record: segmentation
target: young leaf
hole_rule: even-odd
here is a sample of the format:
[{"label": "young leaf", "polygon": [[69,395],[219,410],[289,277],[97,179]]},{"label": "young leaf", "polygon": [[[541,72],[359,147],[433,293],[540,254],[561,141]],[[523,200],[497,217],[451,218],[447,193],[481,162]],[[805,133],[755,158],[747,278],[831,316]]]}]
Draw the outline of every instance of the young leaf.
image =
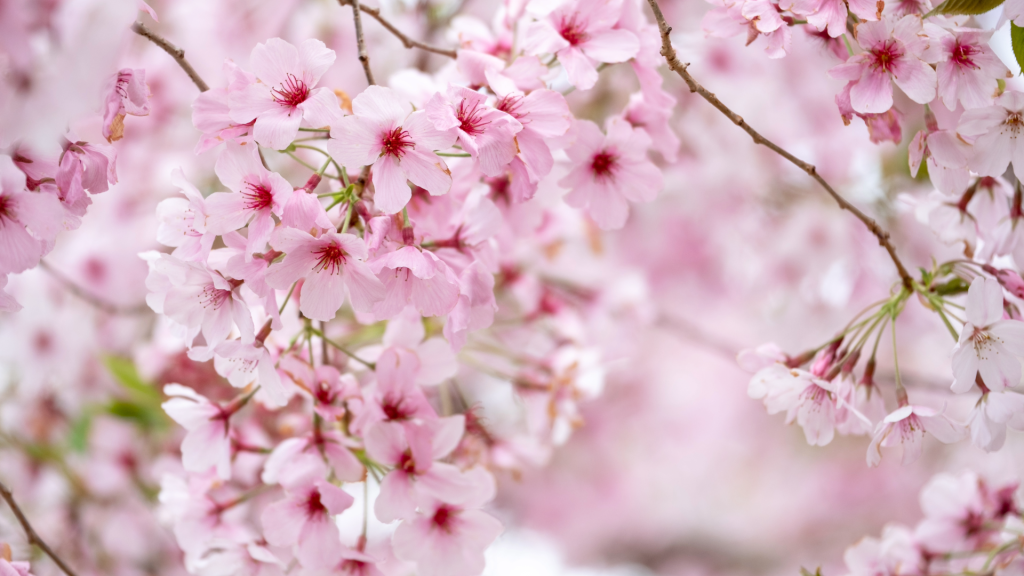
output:
[{"label": "young leaf", "polygon": [[1011,41],[1015,58],[1019,66],[1024,71],[1024,29],[1011,22]]},{"label": "young leaf", "polygon": [[948,0],[939,7],[938,11],[943,14],[950,15],[965,14],[974,15],[986,13],[1002,4],[1004,0]]}]

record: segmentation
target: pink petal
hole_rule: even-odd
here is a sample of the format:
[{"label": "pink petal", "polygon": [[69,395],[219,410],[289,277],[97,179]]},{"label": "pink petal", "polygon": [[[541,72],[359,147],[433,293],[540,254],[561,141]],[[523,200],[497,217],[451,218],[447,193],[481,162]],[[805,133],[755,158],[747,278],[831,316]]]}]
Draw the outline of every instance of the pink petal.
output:
[{"label": "pink petal", "polygon": [[375,189],[374,200],[376,207],[386,214],[393,214],[402,210],[411,198],[411,190],[408,185],[405,171],[400,166],[393,156],[387,155],[378,159],[373,165],[371,179]]},{"label": "pink petal", "polygon": [[452,179],[447,166],[441,158],[432,153],[424,153],[417,150],[412,150],[403,156],[400,163],[401,169],[405,171],[409,181],[426,190],[432,195],[444,195],[451,189]]},{"label": "pink petal", "polygon": [[926,63],[913,57],[905,56],[894,61],[893,80],[913,101],[923,104],[931,102],[936,97],[936,72]]},{"label": "pink petal", "polygon": [[381,483],[380,492],[374,504],[374,511],[378,520],[387,523],[395,520],[414,516],[416,505],[413,495],[412,485],[408,474],[400,470],[393,470],[385,476]]},{"label": "pink petal", "polygon": [[305,79],[310,87],[316,85],[322,76],[336,60],[336,53],[330,49],[320,40],[311,38],[303,41],[298,47],[298,68],[305,72]]},{"label": "pink petal", "polygon": [[288,81],[288,74],[301,76],[299,53],[295,46],[279,38],[272,38],[263,43],[257,44],[253,49],[250,56],[250,66],[256,76],[267,86],[274,88]]},{"label": "pink petal", "polygon": [[307,277],[302,289],[300,300],[300,309],[305,316],[313,320],[328,321],[333,319],[344,302],[343,279],[340,271],[332,272],[328,270],[314,270]]},{"label": "pink petal", "polygon": [[253,132],[255,140],[262,145],[278,150],[284,149],[295,139],[302,120],[302,111],[297,108],[291,108],[278,105],[262,113],[256,120]]},{"label": "pink petal", "polygon": [[[854,110],[863,114],[870,113],[883,113],[890,109],[893,103],[892,92],[892,84],[887,73],[871,68],[865,68],[861,79],[852,86],[850,93],[851,104]],[[868,24],[875,24],[870,22]]]},{"label": "pink petal", "polygon": [[636,56],[640,46],[639,41],[634,33],[623,29],[614,29],[605,31],[595,35],[579,46],[586,55],[600,62],[615,63],[626,61]]},{"label": "pink petal", "polygon": [[301,111],[303,120],[311,127],[319,128],[331,126],[341,118],[342,112],[338,99],[334,92],[328,88],[318,88],[311,91],[307,99],[297,106]]},{"label": "pink petal", "polygon": [[345,283],[353,310],[360,312],[369,312],[375,303],[384,299],[385,295],[385,287],[364,262],[351,260],[346,264],[344,272]]},{"label": "pink petal", "polygon": [[374,162],[381,153],[381,147],[379,139],[380,133],[383,129],[377,124],[372,121],[356,116],[347,116],[332,124],[331,137],[327,144],[329,153],[348,170],[354,172]]},{"label": "pink petal", "polygon": [[412,112],[412,106],[397,95],[392,89],[379,86],[370,86],[352,100],[353,114],[371,121],[381,126],[390,128],[401,124],[404,119]]},{"label": "pink petal", "polygon": [[569,47],[558,52],[558,59],[565,70],[569,81],[572,85],[581,90],[589,90],[595,85],[598,78],[598,73],[592,60],[579,49],[575,47]]}]

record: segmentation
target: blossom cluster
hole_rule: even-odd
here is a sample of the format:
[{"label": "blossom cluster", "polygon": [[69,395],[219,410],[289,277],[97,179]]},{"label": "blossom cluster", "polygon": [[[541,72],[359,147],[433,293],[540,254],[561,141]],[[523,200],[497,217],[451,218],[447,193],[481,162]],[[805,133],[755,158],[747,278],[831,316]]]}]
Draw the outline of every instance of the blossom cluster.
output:
[{"label": "blossom cluster", "polygon": [[913,527],[892,523],[885,526],[880,537],[865,537],[847,549],[843,556],[849,576],[874,574],[897,575],[982,573],[1003,574],[1018,573],[1024,560],[1022,556],[1022,515],[1020,505],[1019,482],[994,482],[969,471],[958,475],[945,473],[935,476],[921,491],[920,502],[923,519]]}]

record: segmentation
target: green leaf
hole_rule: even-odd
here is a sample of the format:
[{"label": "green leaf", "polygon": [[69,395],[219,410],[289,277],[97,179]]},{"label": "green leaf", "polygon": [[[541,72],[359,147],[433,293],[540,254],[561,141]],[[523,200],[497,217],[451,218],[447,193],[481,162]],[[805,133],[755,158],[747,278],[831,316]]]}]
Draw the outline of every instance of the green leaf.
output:
[{"label": "green leaf", "polygon": [[935,293],[941,296],[947,296],[965,293],[969,290],[970,284],[960,277],[956,277],[942,284],[937,285],[932,289]]},{"label": "green leaf", "polygon": [[143,428],[148,430],[162,428],[168,424],[166,416],[160,408],[145,404],[128,400],[116,399],[112,399],[105,409],[109,414],[122,419],[134,422]]},{"label": "green leaf", "polygon": [[67,439],[68,447],[71,451],[79,453],[84,453],[87,448],[88,438],[92,422],[92,411],[87,409],[74,421],[73,421],[69,430]]},{"label": "green leaf", "polygon": [[972,15],[983,14],[1001,5],[1004,0],[948,0],[937,9],[940,13],[948,15],[967,14]]},{"label": "green leaf", "polygon": [[1011,41],[1015,58],[1019,66],[1024,71],[1024,29],[1011,22]]},{"label": "green leaf", "polygon": [[161,394],[153,385],[143,380],[132,361],[125,358],[114,356],[104,356],[103,362],[117,382],[131,393],[149,401],[159,404],[161,400]]}]

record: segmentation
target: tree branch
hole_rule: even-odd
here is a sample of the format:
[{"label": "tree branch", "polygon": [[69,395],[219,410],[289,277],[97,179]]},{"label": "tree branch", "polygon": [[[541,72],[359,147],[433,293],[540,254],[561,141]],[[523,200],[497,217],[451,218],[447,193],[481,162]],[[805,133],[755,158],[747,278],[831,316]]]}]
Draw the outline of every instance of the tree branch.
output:
[{"label": "tree branch", "polygon": [[202,93],[210,89],[208,86],[186,59],[184,51],[160,36],[156,34],[140,22],[136,22],[131,26],[131,30],[137,34],[146,38],[172,56],[186,73]]},{"label": "tree branch", "polygon": [[410,38],[399,30],[381,15],[380,10],[368,7],[358,7],[358,0],[337,0],[341,6],[350,5],[356,10],[369,15],[375,19],[385,28],[401,41],[407,49],[418,48],[422,50],[455,59],[457,56],[456,50],[444,49],[429,45]]},{"label": "tree branch", "polygon": [[679,62],[676,52],[672,46],[670,36],[672,29],[667,23],[656,0],[648,0],[658,25],[662,41],[661,53],[671,69],[683,79],[691,91],[698,94],[751,136],[755,143],[765,146],[811,176],[838,204],[841,208],[850,212],[862,222],[877,237],[879,244],[885,248],[893,262],[904,286],[913,291],[913,279],[897,255],[888,232],[879,225],[875,220],[868,216],[835,191],[820,175],[814,166],[801,160],[763,136],[755,130],[739,115],[730,109],[713,94],[703,87],[687,70],[688,64]]},{"label": "tree branch", "polygon": [[358,58],[362,65],[368,84],[372,86],[376,84],[370,65],[368,53],[366,49],[364,36],[361,21],[361,13],[360,0],[348,0],[353,10],[353,18],[356,36],[358,52]]},{"label": "tree branch", "polygon": [[42,260],[39,263],[39,267],[49,273],[52,277],[58,281],[70,292],[79,298],[98,309],[113,315],[132,315],[145,313],[149,310],[148,306],[144,305],[129,307],[124,307],[113,304],[95,297],[87,292],[66,276],[52,267],[46,261]]},{"label": "tree branch", "polygon": [[75,572],[48,546],[36,532],[14,499],[12,492],[8,489],[6,485],[0,482],[0,496],[5,500],[17,519],[26,535],[29,544],[36,546],[52,559],[67,576],[76,576]]}]

